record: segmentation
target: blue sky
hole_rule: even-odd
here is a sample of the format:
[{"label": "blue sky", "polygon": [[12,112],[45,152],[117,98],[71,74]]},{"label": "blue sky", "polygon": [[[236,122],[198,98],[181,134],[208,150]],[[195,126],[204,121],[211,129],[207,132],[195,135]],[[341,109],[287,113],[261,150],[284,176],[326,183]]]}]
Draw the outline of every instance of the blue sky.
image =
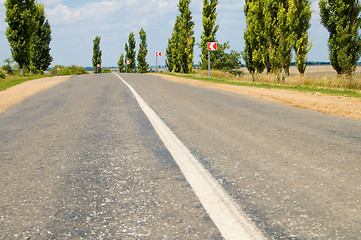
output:
[{"label": "blue sky", "polygon": [[[178,14],[177,4],[179,0],[75,0],[38,0],[38,3],[44,4],[46,13],[52,28],[51,54],[54,59],[52,65],[60,64],[67,65],[91,66],[93,40],[97,35],[101,36],[101,48],[103,52],[103,66],[116,66],[120,56],[124,51],[124,46],[127,41],[130,32],[135,32],[138,47],[139,44],[139,30],[143,26],[147,34],[148,49],[149,53],[147,59],[151,65],[155,65],[155,51],[162,51],[162,57],[158,60],[158,64],[164,64],[166,47],[168,39],[171,35],[175,19]],[[244,5],[244,0],[220,0],[217,10],[218,14],[217,23],[220,27],[216,39],[221,43],[229,41],[232,49],[242,51],[244,47],[243,33],[246,25],[243,11]],[[309,33],[314,46],[309,53],[308,60],[313,61],[328,61],[328,52],[327,45],[328,33],[320,23],[318,1],[312,1],[312,8],[314,12],[311,20],[312,26]],[[0,66],[4,59],[11,56],[9,45],[5,35],[6,26],[4,0],[0,0]],[[195,21],[195,32],[196,42],[199,43],[202,30],[202,0],[192,0],[190,7]],[[199,62],[199,47],[195,46],[195,63]]]}]

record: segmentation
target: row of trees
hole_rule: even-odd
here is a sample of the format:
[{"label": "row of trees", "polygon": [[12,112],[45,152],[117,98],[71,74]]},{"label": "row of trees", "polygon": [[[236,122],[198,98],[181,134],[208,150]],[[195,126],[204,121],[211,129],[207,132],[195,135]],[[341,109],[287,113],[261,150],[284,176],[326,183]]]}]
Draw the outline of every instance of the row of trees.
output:
[{"label": "row of trees", "polygon": [[[306,70],[306,61],[307,55],[312,46],[312,41],[309,41],[308,32],[312,13],[310,0],[246,0],[244,11],[246,16],[247,27],[244,34],[245,48],[242,54],[247,68],[253,77],[258,73],[264,72],[277,74],[279,81],[283,81],[286,75],[289,75],[289,70],[294,52],[297,69],[302,75]],[[356,64],[361,55],[361,38],[359,32],[361,25],[360,11],[361,5],[358,0],[347,1],[339,0],[321,0],[319,4],[321,13],[321,22],[330,33],[329,42],[329,48],[331,64],[338,74],[352,75],[356,68]],[[188,73],[192,71],[194,54],[193,49],[195,44],[194,31],[194,23],[189,6],[192,0],[179,0],[178,8],[179,12],[175,22],[171,38],[168,39],[168,45],[166,51],[166,61],[169,71]],[[200,65],[202,69],[207,69],[208,57],[207,42],[216,42],[216,34],[219,28],[216,24],[218,0],[203,0],[203,29],[200,46],[201,50],[201,60]],[[239,74],[238,70],[241,65],[241,53],[234,51],[225,53],[230,47],[228,42],[218,45],[218,51],[211,54],[211,67]],[[128,42],[125,46],[126,56],[122,54],[118,63],[120,72],[134,72],[136,63],[135,40],[134,33],[130,33]],[[146,34],[143,27],[139,34],[141,40],[138,57],[138,72],[142,73],[147,71],[148,65],[146,61],[147,52]]]},{"label": "row of trees", "polygon": [[194,31],[194,21],[192,21],[192,15],[189,7],[191,0],[180,0],[178,5],[178,9],[180,13],[177,17],[175,23],[172,34],[172,36],[168,41],[168,46],[166,50],[166,64],[168,67],[169,71],[180,72],[188,73],[192,71],[194,54],[193,54],[195,42]]},{"label": "row of trees", "polygon": [[[217,42],[216,37],[217,32],[219,28],[219,25],[216,25],[217,14],[216,10],[219,2],[218,0],[203,0],[203,22],[202,20],[203,29],[200,46],[201,50],[201,60],[200,65],[201,69],[208,69],[208,53],[207,42]],[[232,50],[229,52],[226,51],[230,49],[229,41],[225,43],[218,43],[218,47],[217,51],[211,53],[210,58],[211,68],[220,70],[230,72],[236,75],[240,75],[241,73],[240,69],[241,63],[241,53]]]},{"label": "row of trees", "polygon": [[[168,39],[168,45],[166,51],[166,64],[170,72],[181,72],[188,73],[192,71],[194,54],[193,51],[195,43],[194,32],[194,24],[189,6],[191,2],[190,0],[180,0],[178,6],[179,14],[176,19],[171,38]],[[216,24],[218,0],[203,0],[203,29],[200,46],[201,50],[201,58],[200,67],[203,69],[207,69],[208,65],[208,55],[207,42],[216,42],[216,34],[219,28]],[[218,50],[211,53],[211,68],[231,72],[238,75],[242,72],[240,70],[241,62],[241,53],[234,51],[227,52],[230,48],[229,42],[224,43],[218,43]]]},{"label": "row of trees", "polygon": [[118,62],[119,71],[122,73],[127,72],[127,73],[131,73],[136,71],[136,63],[137,65],[137,72],[140,73],[145,73],[148,71],[149,65],[147,62],[146,58],[148,53],[147,44],[147,37],[144,28],[141,28],[139,35],[140,41],[137,59],[136,58],[136,45],[135,34],[132,32],[129,34],[128,43],[125,43],[125,53],[127,54],[121,54],[120,58]]},{"label": "row of trees", "polygon": [[[148,53],[147,46],[147,42],[146,33],[143,27],[139,33],[140,38],[139,51],[137,57],[137,62],[136,59],[136,42],[134,33],[132,31],[129,35],[128,43],[125,44],[125,49],[126,55],[121,54],[120,58],[118,62],[119,71],[122,73],[126,72],[129,73],[135,72],[136,68],[136,63],[138,63],[137,68],[138,73],[147,73],[149,66],[146,59]],[[102,65],[101,55],[102,57],[102,52],[100,46],[101,37],[96,36],[93,42],[93,53],[92,64],[94,69],[94,73],[101,73],[102,69],[98,67]]]},{"label": "row of trees", "polygon": [[282,0],[278,1],[266,0],[247,0],[244,11],[247,19],[247,28],[244,34],[245,48],[243,55],[247,67],[252,76],[256,73],[260,73],[267,69],[267,72],[271,72],[275,73],[279,76],[282,71],[283,75],[289,75],[289,70],[292,58],[292,48],[296,55],[296,66],[302,75],[306,69],[306,56],[311,47],[311,42],[309,42],[307,32],[310,27],[310,21],[312,12],[310,6],[311,2],[307,0]]},{"label": "row of trees", "polygon": [[8,27],[6,31],[6,35],[9,42],[13,59],[18,63],[21,75],[24,73],[24,68],[34,72],[44,72],[49,66],[53,59],[50,54],[51,30],[50,25],[46,17],[43,4],[38,4],[33,0],[6,0],[5,4],[6,10],[6,17],[5,21],[8,23]]},{"label": "row of trees", "polygon": [[[245,48],[242,54],[246,66],[253,77],[258,73],[265,71],[269,73],[276,73],[280,82],[288,73],[294,53],[298,70],[302,75],[306,70],[306,63],[307,55],[312,46],[312,41],[309,40],[308,32],[312,13],[310,0],[246,0],[244,11],[246,16],[247,27],[244,34]],[[355,70],[357,62],[361,55],[361,40],[359,32],[361,25],[360,13],[361,5],[358,0],[345,1],[341,0],[321,0],[319,4],[321,12],[321,22],[330,33],[328,44],[331,64],[338,74],[352,75]],[[171,38],[168,39],[168,45],[166,51],[166,61],[169,71],[189,73],[192,69],[193,63],[194,31],[194,24],[189,7],[191,0],[179,0],[178,8],[179,12],[175,22]],[[203,0],[203,29],[200,46],[201,50],[201,60],[200,65],[202,69],[207,69],[208,57],[207,42],[216,42],[216,34],[219,28],[216,24],[218,0]],[[219,44],[219,50],[211,55],[211,68],[232,71],[240,67],[240,53],[233,51],[226,53],[229,48],[229,43]]]},{"label": "row of trees", "polygon": [[[245,50],[243,55],[248,69],[252,74],[263,72],[266,68],[268,72],[289,74],[289,69],[292,57],[292,49],[294,50],[296,59],[296,66],[302,75],[306,69],[306,56],[312,45],[308,38],[307,32],[310,27],[310,21],[312,12],[310,6],[312,1],[306,0],[282,0],[278,1],[268,0],[246,0],[245,12],[247,20],[247,29],[244,35],[245,43]],[[321,22],[330,33],[328,47],[329,45],[330,58],[331,64],[338,74],[345,74],[349,76],[355,71],[357,62],[361,55],[361,41],[359,32],[361,25],[360,13],[361,7],[359,1],[325,0],[319,1]]]},{"label": "row of trees", "polygon": [[[247,28],[244,34],[245,48],[242,54],[247,68],[253,76],[266,70],[269,73],[276,73],[278,77],[288,75],[293,53],[296,60],[296,66],[302,75],[306,69],[306,57],[312,45],[307,33],[310,27],[311,11],[311,0],[246,0],[245,11]],[[7,26],[6,35],[10,45],[13,59],[18,63],[22,75],[24,68],[34,72],[46,70],[52,61],[50,53],[51,29],[42,4],[37,4],[35,0],[5,0]],[[361,5],[358,0],[347,1],[341,0],[320,0],[319,4],[321,18],[321,22],[330,33],[328,44],[331,64],[338,74],[352,75],[356,68],[356,64],[361,55],[361,39],[359,31],[361,27],[361,20],[360,16]],[[166,51],[166,64],[171,71],[188,73],[192,71],[194,55],[193,51],[195,43],[194,32],[194,23],[189,6],[192,0],[179,0],[178,8],[179,12],[175,22],[171,38],[168,39],[168,45]],[[147,52],[147,45],[146,34],[143,28],[139,32],[140,39],[139,52],[136,60],[136,43],[134,33],[130,33],[128,43],[124,44],[126,54],[121,55],[118,63],[120,72],[134,72],[138,61],[138,72],[142,73],[146,72],[149,66],[146,60]],[[206,69],[208,59],[207,42],[216,42],[216,34],[219,28],[216,24],[218,0],[203,0],[203,29],[200,46],[201,50],[201,68]],[[239,69],[241,54],[235,51],[225,52],[230,48],[228,43],[218,44],[219,49],[211,55],[211,68],[232,71]],[[93,68],[101,63],[100,37],[97,36],[94,42]]]},{"label": "row of trees", "polygon": [[350,76],[356,69],[356,64],[361,55],[361,39],[360,35],[361,23],[360,13],[361,9],[361,3],[357,0],[346,1],[336,0],[322,0],[319,2],[321,22],[330,34],[328,43],[330,55],[329,56],[331,64],[338,74],[343,74]]}]

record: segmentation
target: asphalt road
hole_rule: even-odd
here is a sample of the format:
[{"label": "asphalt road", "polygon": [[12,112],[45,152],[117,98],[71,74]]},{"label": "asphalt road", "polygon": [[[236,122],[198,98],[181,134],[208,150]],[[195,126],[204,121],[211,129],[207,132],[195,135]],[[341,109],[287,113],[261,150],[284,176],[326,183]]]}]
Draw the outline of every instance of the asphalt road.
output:
[{"label": "asphalt road", "polygon": [[[222,239],[222,236],[181,171],[126,85],[114,74],[77,76],[53,88],[43,91],[0,114],[0,239]],[[361,121],[326,115],[316,112],[221,91],[179,84],[148,75],[122,74],[122,78],[133,87],[136,91],[211,174],[268,239],[361,239]]]}]

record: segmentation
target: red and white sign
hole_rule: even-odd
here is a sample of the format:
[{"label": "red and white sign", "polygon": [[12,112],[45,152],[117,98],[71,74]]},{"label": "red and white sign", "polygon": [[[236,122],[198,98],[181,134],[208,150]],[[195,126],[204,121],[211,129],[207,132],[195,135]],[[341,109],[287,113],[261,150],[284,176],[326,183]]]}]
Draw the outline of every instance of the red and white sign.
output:
[{"label": "red and white sign", "polygon": [[61,68],[57,68],[57,71],[61,70],[59,69]]},{"label": "red and white sign", "polygon": [[126,64],[129,65],[130,63],[129,59],[128,61],[127,59]]},{"label": "red and white sign", "polygon": [[97,64],[97,67],[101,67],[101,65],[99,64]]},{"label": "red and white sign", "polygon": [[161,56],[161,52],[156,52],[156,56],[159,57]]},{"label": "red and white sign", "polygon": [[208,42],[208,50],[213,51],[217,50],[217,42]]}]

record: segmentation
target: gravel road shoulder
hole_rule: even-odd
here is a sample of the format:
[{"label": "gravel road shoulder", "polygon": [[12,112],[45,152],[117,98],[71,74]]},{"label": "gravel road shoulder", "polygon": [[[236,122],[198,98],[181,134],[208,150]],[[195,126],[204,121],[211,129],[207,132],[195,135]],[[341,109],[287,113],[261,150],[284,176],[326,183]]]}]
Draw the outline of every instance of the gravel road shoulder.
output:
[{"label": "gravel road shoulder", "polygon": [[300,92],[291,90],[277,89],[268,89],[252,87],[238,86],[207,82],[172,76],[160,74],[152,74],[158,76],[159,76],[165,79],[181,83],[189,84],[195,86],[205,87],[227,91],[241,94],[268,100],[288,104],[297,107],[315,110],[322,113],[353,118],[361,120],[361,99],[357,98],[334,96],[324,94]]},{"label": "gravel road shoulder", "polygon": [[51,77],[39,79],[28,81],[5,90],[0,92],[0,113],[4,112],[7,108],[18,103],[31,96],[41,91],[52,87],[60,83],[69,79],[69,76],[60,76],[56,77]]}]

